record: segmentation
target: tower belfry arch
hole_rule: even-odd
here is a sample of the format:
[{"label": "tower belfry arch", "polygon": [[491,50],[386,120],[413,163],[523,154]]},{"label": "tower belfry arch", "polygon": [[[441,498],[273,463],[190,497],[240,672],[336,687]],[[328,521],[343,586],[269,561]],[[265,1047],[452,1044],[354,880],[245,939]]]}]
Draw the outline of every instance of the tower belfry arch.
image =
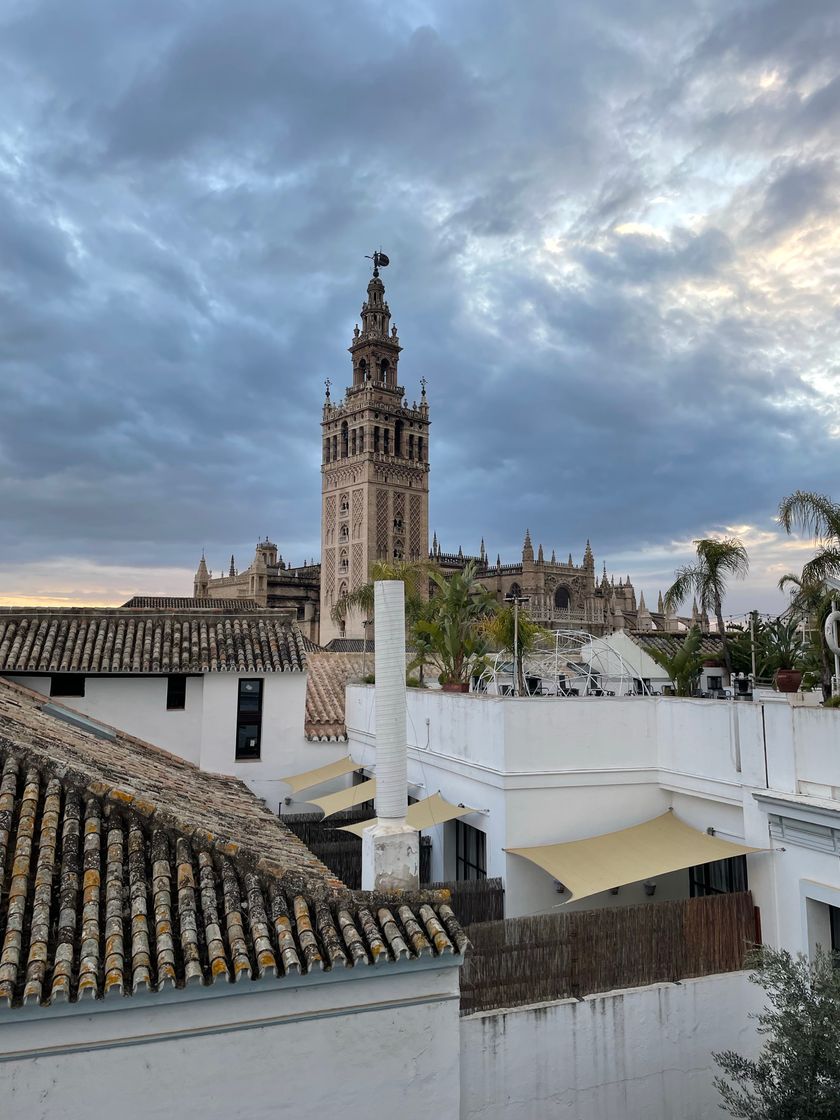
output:
[{"label": "tower belfry arch", "polygon": [[377,560],[421,559],[428,556],[429,407],[423,378],[420,401],[409,405],[397,374],[402,348],[396,326],[392,323],[380,270],[390,263],[386,255],[378,251],[371,256],[372,274],[350,346],[352,381],[341,400],[333,400],[328,380],[322,414],[322,478],[320,642],[325,644],[335,637],[365,638],[365,626],[361,615],[351,615],[342,626],[333,622],[331,612],[342,591],[355,589],[368,580],[370,564]]}]

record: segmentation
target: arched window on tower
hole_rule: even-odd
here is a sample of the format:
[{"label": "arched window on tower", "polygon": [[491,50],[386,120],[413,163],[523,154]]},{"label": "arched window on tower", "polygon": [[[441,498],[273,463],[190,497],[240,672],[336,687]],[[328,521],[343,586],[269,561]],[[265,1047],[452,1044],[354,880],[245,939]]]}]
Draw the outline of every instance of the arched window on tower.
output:
[{"label": "arched window on tower", "polygon": [[346,458],[348,455],[348,421],[343,421],[341,427],[341,458]]},{"label": "arched window on tower", "polygon": [[384,426],[383,431],[383,453],[387,455],[390,454],[390,429]]},{"label": "arched window on tower", "polygon": [[359,430],[358,449],[359,453],[363,453],[365,449],[365,428],[360,426]]},{"label": "arched window on tower", "polygon": [[357,431],[354,427],[351,432],[351,437],[350,444],[351,442],[350,451],[351,455],[356,455],[357,451]]},{"label": "arched window on tower", "polygon": [[359,379],[362,384],[367,380],[368,376],[367,362],[363,357],[359,363],[358,370],[359,368]]},{"label": "arched window on tower", "polygon": [[511,585],[507,593],[508,596],[512,597],[521,598],[522,594],[521,586],[517,582],[511,583]]},{"label": "arched window on tower", "polygon": [[373,431],[373,449],[374,453],[378,453],[380,449],[380,429],[378,425],[375,425]]},{"label": "arched window on tower", "polygon": [[570,594],[568,588],[564,586],[558,586],[554,593],[554,608],[560,610],[567,610],[570,605]]},{"label": "arched window on tower", "polygon": [[408,440],[408,458],[413,461],[414,458],[414,435],[409,433]]},{"label": "arched window on tower", "polygon": [[389,368],[389,364],[388,360],[383,358],[380,363],[380,376],[382,383],[386,382]]},{"label": "arched window on tower", "polygon": [[403,430],[404,424],[402,420],[397,420],[395,424],[394,437],[394,454],[399,457],[401,457],[403,453]]},{"label": "arched window on tower", "polygon": [[324,461],[329,464],[330,461],[330,440],[328,436],[324,442]]},{"label": "arched window on tower", "polygon": [[422,463],[424,460],[424,440],[422,436],[419,436],[417,440],[417,457]]}]

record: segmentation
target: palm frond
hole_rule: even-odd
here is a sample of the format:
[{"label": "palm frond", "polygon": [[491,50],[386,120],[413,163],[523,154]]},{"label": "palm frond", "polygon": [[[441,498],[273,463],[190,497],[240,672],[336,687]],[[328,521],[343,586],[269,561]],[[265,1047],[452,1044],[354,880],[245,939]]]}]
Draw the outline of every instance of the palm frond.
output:
[{"label": "palm frond", "polygon": [[824,584],[827,578],[840,576],[840,544],[834,546],[822,548],[814,557],[803,566],[802,573],[802,581],[809,584]]},{"label": "palm frond", "polygon": [[781,500],[777,519],[787,532],[791,533],[796,530],[813,535],[816,539],[823,540],[840,539],[840,505],[832,501],[828,496],[813,492],[798,490]]},{"label": "palm frond", "polygon": [[696,593],[700,585],[700,571],[697,565],[687,565],[676,570],[674,581],[665,594],[663,601],[666,611],[676,610],[692,593]]}]

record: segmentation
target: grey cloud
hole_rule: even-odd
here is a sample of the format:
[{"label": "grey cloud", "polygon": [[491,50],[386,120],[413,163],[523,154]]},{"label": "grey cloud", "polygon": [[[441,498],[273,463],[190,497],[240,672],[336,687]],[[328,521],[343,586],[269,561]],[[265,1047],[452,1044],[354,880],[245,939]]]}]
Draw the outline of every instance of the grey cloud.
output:
[{"label": "grey cloud", "polygon": [[[831,210],[835,187],[833,153],[824,140],[834,101],[824,78],[809,97],[779,96],[751,109],[736,80],[747,59],[800,71],[826,56],[836,20],[824,6],[793,20],[780,5],[623,5],[605,0],[571,10],[551,3],[428,5],[421,22],[385,4],[249,2],[143,6],[129,12],[107,3],[25,5],[6,23],[0,86],[21,120],[13,152],[0,148],[0,189],[9,200],[0,217],[0,371],[5,392],[0,417],[0,527],[6,564],[24,565],[51,553],[123,564],[192,566],[204,545],[215,563],[269,532],[295,562],[318,552],[320,407],[326,375],[340,387],[350,371],[346,351],[367,280],[362,255],[380,244],[393,256],[385,284],[404,345],[401,371],[410,398],[426,375],[432,401],[432,521],[445,543],[516,553],[527,521],[535,538],[577,555],[588,535],[600,557],[726,524],[762,520],[784,491],[799,486],[831,490],[835,446],[805,374],[831,354],[835,330],[814,341],[813,322],[785,290],[760,298],[746,264],[759,233],[765,243]],[[721,302],[676,298],[681,286],[721,283],[736,294]],[[617,226],[658,222],[663,237],[616,233]]]}]

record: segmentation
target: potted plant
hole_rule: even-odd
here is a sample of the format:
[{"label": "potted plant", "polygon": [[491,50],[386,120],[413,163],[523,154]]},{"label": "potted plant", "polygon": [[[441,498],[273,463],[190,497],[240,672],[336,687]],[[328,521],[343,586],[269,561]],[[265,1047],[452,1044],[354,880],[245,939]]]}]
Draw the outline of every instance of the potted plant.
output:
[{"label": "potted plant", "polygon": [[772,676],[776,687],[781,693],[796,693],[801,685],[804,663],[804,653],[801,634],[797,619],[780,617],[771,621],[766,627],[762,636],[761,661],[759,676]]},{"label": "potted plant", "polygon": [[433,569],[430,574],[438,590],[414,626],[415,635],[424,642],[432,661],[439,670],[439,681],[444,691],[467,692],[474,663],[487,653],[488,641],[480,623],[496,610],[495,601],[475,578],[475,563],[469,562],[461,572],[456,572],[448,578]]}]

